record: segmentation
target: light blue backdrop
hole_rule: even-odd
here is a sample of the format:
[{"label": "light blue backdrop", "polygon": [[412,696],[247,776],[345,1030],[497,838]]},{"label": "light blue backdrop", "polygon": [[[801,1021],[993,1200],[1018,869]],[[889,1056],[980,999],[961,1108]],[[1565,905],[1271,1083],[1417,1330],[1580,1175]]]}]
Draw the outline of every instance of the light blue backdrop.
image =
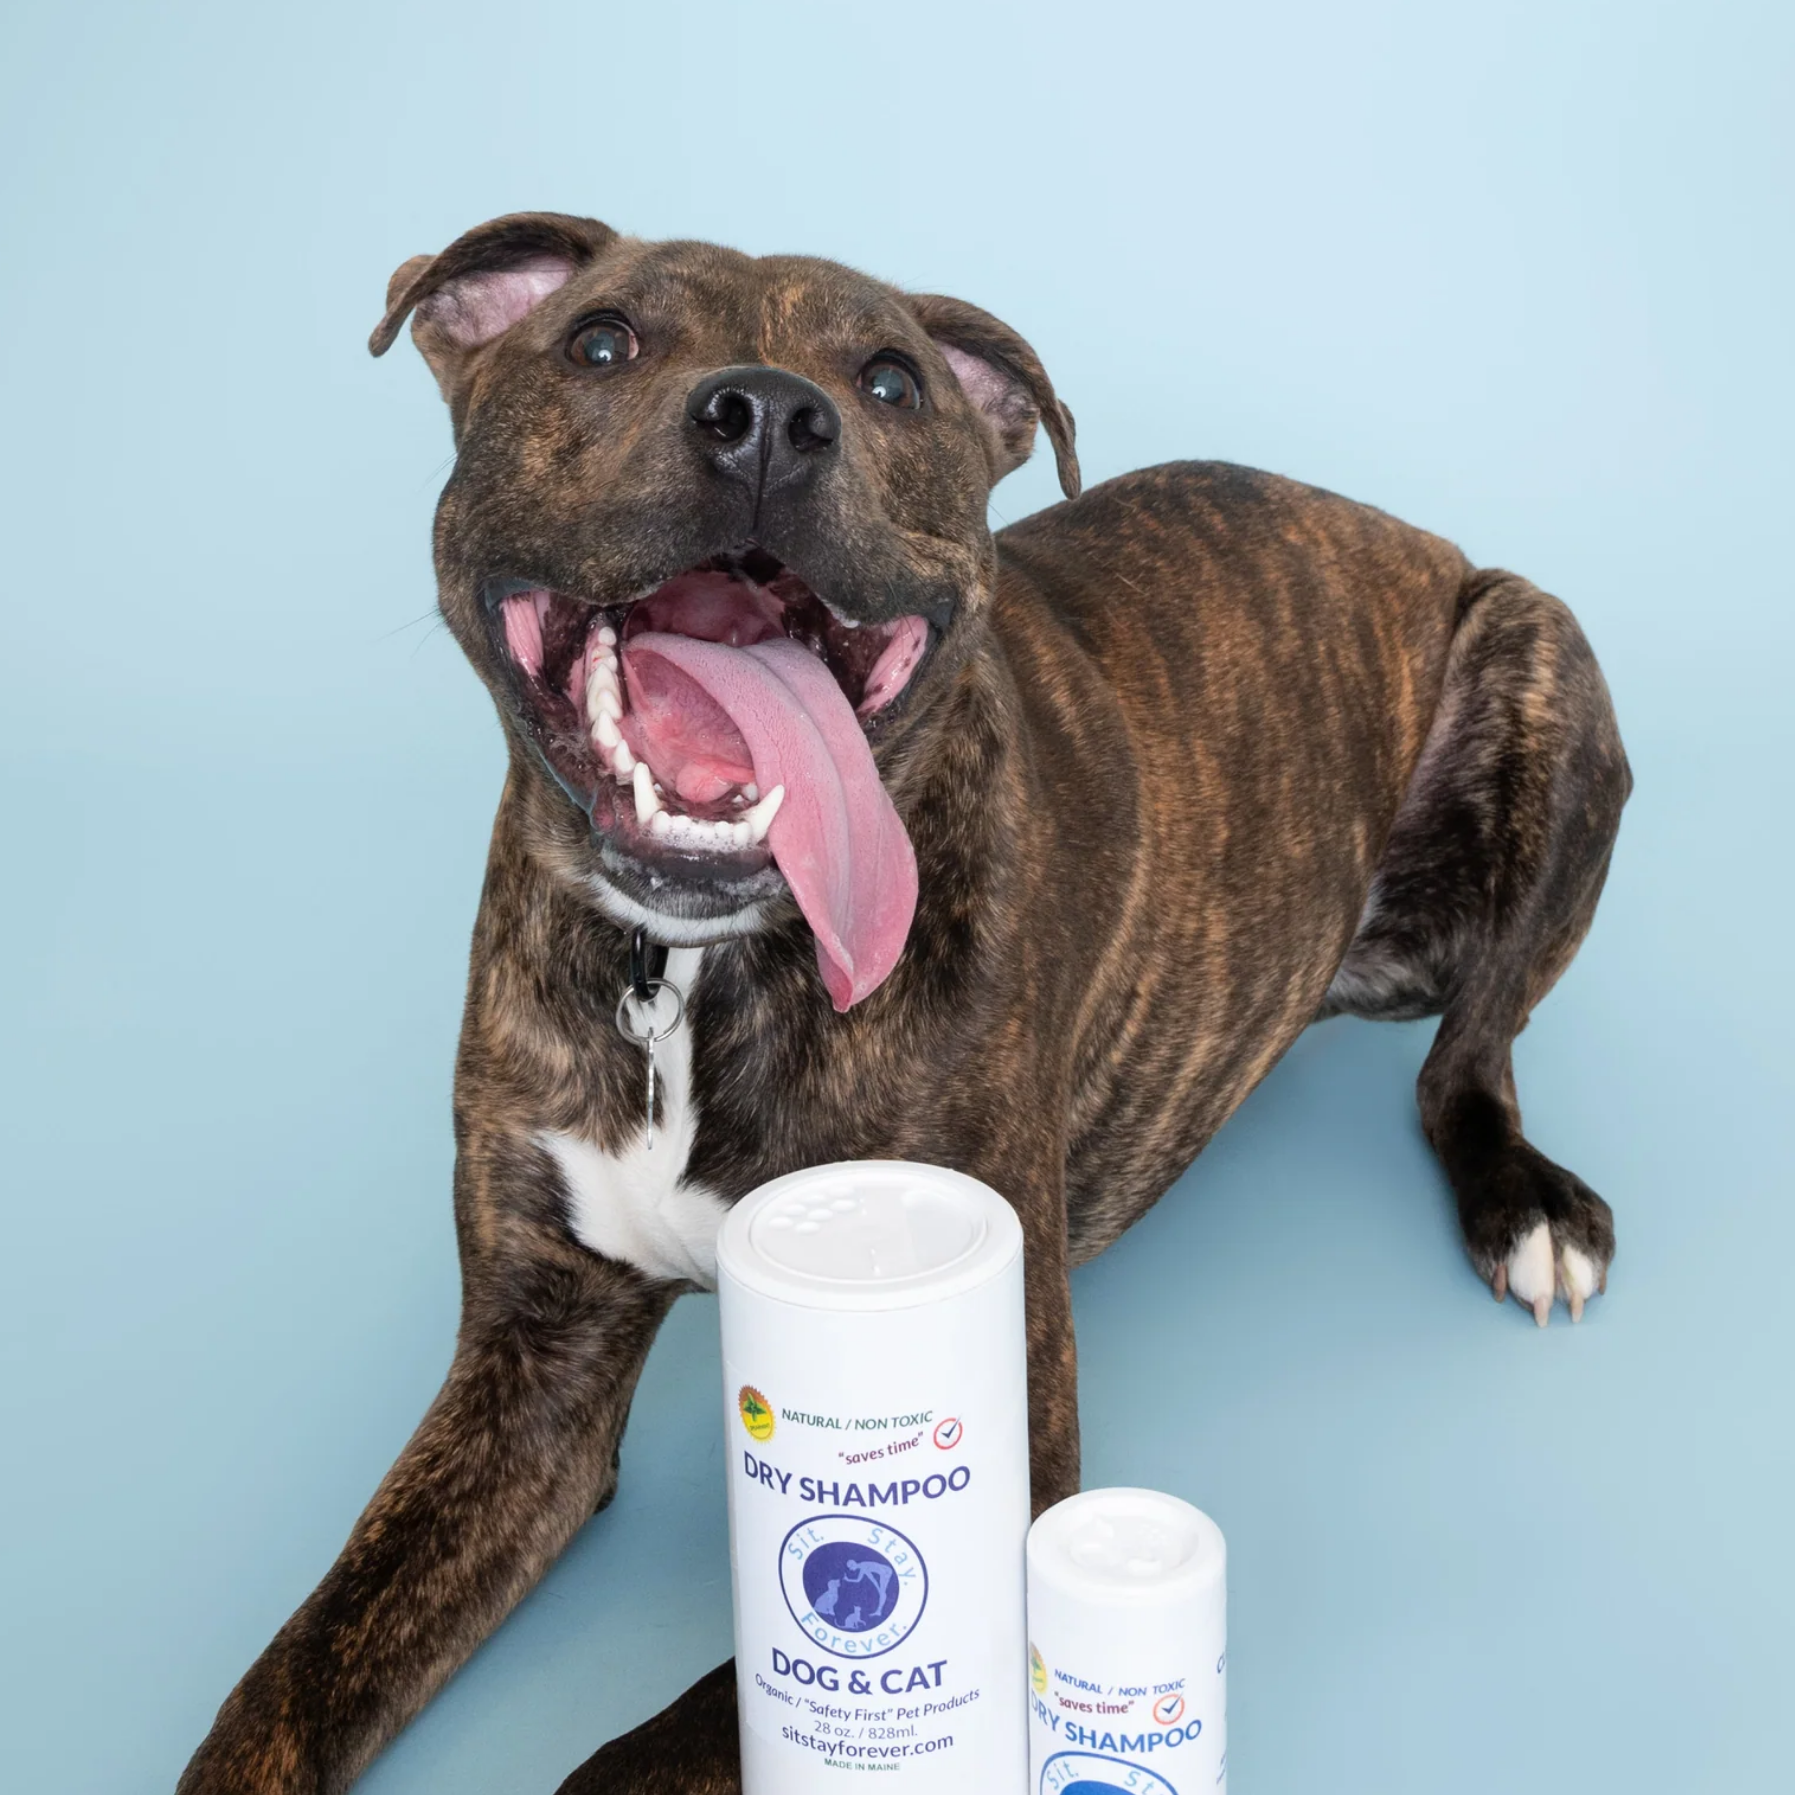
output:
[{"label": "light blue backdrop", "polygon": [[[1158,1212],[1078,1280],[1087,1480],[1162,1484],[1214,1512],[1232,1544],[1232,1765],[1239,1795],[1765,1790],[1783,1784],[1791,1641],[1790,847],[1792,14],[1770,4],[952,5],[76,5],[14,0],[0,20],[0,536],[6,562],[0,1326],[5,1332],[0,1784],[36,1795],[164,1795],[228,1687],[325,1567],[445,1369],[455,1318],[448,1093],[465,949],[502,759],[488,704],[430,614],[428,529],[449,435],[422,363],[362,352],[394,265],[505,209],[589,210],[630,231],[824,253],[989,306],[1033,339],[1077,414],[1088,476],[1191,453],[1259,463],[1371,500],[1527,573],[1575,604],[1608,668],[1640,782],[1593,938],[1518,1050],[1533,1134],[1614,1200],[1622,1243],[1610,1292],[1579,1330],[1496,1307],[1466,1266],[1409,1097],[1428,1031],[1335,1023],[1305,1037]],[[616,1505],[365,1781],[374,1795],[543,1795],[601,1739],[650,1713],[729,1649],[713,1302],[680,1306],[644,1377]],[[1053,496],[1038,466],[998,492],[1005,517]]]}]

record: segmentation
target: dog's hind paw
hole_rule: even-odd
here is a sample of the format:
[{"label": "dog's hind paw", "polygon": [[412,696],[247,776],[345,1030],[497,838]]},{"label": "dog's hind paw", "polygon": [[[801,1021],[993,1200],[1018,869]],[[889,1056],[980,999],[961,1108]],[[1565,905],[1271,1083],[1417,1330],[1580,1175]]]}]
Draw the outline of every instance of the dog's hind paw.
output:
[{"label": "dog's hind paw", "polygon": [[1547,1327],[1556,1295],[1563,1295],[1574,1323],[1581,1320],[1587,1299],[1606,1290],[1607,1264],[1568,1241],[1555,1239],[1552,1225],[1542,1220],[1516,1244],[1506,1260],[1498,1265],[1491,1284],[1498,1303],[1511,1294],[1525,1307],[1530,1308],[1539,1327]]},{"label": "dog's hind paw", "polygon": [[1557,1297],[1563,1296],[1574,1322],[1581,1319],[1589,1299],[1605,1290],[1608,1268],[1616,1247],[1610,1206],[1575,1174],[1545,1157],[1526,1140],[1500,1139],[1481,1153],[1467,1152],[1453,1173],[1467,1248],[1474,1265],[1501,1302],[1512,1294],[1545,1328]]}]

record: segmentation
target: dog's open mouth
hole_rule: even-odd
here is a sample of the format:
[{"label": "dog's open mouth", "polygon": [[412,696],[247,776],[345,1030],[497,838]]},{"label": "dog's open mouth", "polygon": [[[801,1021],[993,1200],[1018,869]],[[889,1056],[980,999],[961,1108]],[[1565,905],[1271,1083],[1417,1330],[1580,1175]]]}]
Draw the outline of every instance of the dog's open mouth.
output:
[{"label": "dog's open mouth", "polygon": [[817,936],[819,960],[837,1007],[845,1009],[885,976],[903,946],[915,900],[915,857],[873,763],[865,727],[905,691],[930,648],[930,625],[919,615],[857,626],[839,618],[796,574],[756,547],[703,562],[628,604],[604,607],[544,587],[512,587],[499,596],[498,616],[528,722],[557,779],[588,809],[595,831],[637,859],[692,878],[748,873],[774,859]]}]

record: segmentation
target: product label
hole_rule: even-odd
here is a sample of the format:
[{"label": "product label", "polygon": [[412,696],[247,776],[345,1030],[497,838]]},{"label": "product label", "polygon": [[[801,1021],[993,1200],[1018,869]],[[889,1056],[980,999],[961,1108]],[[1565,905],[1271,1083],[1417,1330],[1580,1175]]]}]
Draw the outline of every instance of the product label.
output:
[{"label": "product label", "polygon": [[[750,1383],[730,1367],[735,1395],[730,1497],[738,1606],[738,1673],[743,1721],[762,1736],[851,1772],[901,1771],[919,1759],[956,1761],[972,1772],[992,1748],[993,1693],[1012,1671],[1021,1630],[1021,1534],[1026,1525],[1026,1495],[980,1454],[981,1418],[937,1393],[871,1409],[785,1396],[768,1377]],[[1001,1744],[1012,1757],[1022,1746],[1020,1727],[1011,1718]]]},{"label": "product label", "polygon": [[1075,1642],[1067,1647],[1068,1662],[1059,1662],[1051,1645],[1045,1653],[1031,1642],[1028,1660],[1031,1754],[1039,1767],[1035,1795],[1207,1795],[1226,1786],[1225,1715],[1226,1651],[1218,1650],[1212,1663],[1160,1665],[1157,1674],[1132,1678],[1103,1677],[1098,1666],[1081,1663]]}]

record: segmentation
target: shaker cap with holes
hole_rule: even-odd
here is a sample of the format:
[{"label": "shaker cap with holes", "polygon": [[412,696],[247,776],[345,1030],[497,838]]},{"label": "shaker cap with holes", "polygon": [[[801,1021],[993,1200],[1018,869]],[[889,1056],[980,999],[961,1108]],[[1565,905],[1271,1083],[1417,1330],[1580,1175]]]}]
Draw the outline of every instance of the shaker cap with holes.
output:
[{"label": "shaker cap with holes", "polygon": [[1222,1532],[1208,1515],[1176,1496],[1153,1490],[1121,1487],[1085,1491],[1054,1506],[1033,1523],[1028,1542],[1029,1574],[1076,1600],[1107,1606],[1134,1607],[1174,1604],[1225,1581],[1226,1553]]},{"label": "shaker cap with holes", "polygon": [[807,1169],[772,1181],[741,1201],[726,1218],[718,1236],[719,1264],[738,1285],[764,1297],[802,1307],[867,1313],[936,1304],[996,1280],[1021,1256],[1024,1238],[1013,1208],[992,1188],[961,1173],[916,1161],[861,1161]]}]

